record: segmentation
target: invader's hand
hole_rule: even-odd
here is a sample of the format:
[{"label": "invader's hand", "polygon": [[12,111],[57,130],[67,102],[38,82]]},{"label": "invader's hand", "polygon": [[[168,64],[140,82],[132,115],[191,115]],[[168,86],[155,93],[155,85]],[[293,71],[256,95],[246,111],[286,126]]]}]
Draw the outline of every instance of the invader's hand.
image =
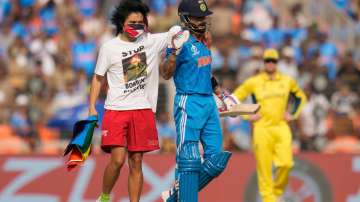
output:
[{"label": "invader's hand", "polygon": [[89,116],[98,116],[98,113],[95,107],[89,107]]}]

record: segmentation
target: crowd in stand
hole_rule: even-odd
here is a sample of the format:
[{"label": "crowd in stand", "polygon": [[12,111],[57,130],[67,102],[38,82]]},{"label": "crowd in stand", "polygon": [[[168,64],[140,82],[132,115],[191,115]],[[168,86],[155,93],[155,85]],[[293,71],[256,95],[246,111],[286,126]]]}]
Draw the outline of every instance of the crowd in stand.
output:
[{"label": "crowd in stand", "polygon": [[[72,123],[87,116],[87,97],[89,89],[89,80],[93,73],[99,46],[113,36],[113,29],[108,22],[109,14],[117,1],[83,0],[1,0],[0,5],[0,154],[13,154],[34,153],[57,154],[62,152],[72,134]],[[212,66],[214,75],[220,80],[223,88],[231,91],[248,77],[262,70],[262,51],[268,47],[277,48],[281,54],[281,59],[278,64],[278,70],[295,78],[306,92],[308,101],[299,120],[292,124],[294,135],[294,150],[332,153],[337,152],[360,152],[360,50],[351,49],[332,39],[331,24],[324,26],[308,18],[304,13],[304,6],[299,2],[291,5],[285,12],[277,13],[275,8],[278,2],[274,0],[207,0],[214,13],[211,20],[212,45],[211,49],[213,56]],[[234,151],[251,151],[251,124],[239,118],[223,118],[224,147]],[[161,88],[157,116],[159,134],[162,146],[161,152],[173,152],[176,137],[171,110],[165,102],[169,102],[170,88]],[[177,22],[177,0],[147,0],[152,11],[149,17],[150,31],[155,32],[167,31],[169,27]],[[349,1],[334,1],[333,6],[340,12],[350,13],[347,17],[359,26],[360,4],[354,4]],[[95,135],[94,144],[98,145],[100,135]],[[99,105],[100,119],[102,114],[101,101]],[[163,81],[162,86],[172,85]],[[105,98],[105,90],[100,97]],[[99,152],[98,146],[93,151]]]}]

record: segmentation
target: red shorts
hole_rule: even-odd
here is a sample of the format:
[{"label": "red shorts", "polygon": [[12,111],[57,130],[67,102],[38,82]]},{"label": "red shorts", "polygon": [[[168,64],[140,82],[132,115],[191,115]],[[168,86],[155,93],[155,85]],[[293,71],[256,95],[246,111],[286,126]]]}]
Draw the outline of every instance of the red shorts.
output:
[{"label": "red shorts", "polygon": [[123,111],[105,110],[102,128],[101,148],[107,153],[111,152],[111,147],[127,147],[127,150],[130,151],[137,152],[135,151],[143,152],[156,150],[160,148],[159,146],[158,137],[154,115],[151,109],[142,109],[140,110],[129,110]]}]

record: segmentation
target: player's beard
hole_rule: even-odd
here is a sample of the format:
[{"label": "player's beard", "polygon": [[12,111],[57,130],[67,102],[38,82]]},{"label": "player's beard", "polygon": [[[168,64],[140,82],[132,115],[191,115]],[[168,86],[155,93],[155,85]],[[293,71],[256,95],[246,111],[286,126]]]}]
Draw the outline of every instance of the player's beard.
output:
[{"label": "player's beard", "polygon": [[205,39],[205,36],[208,31],[209,31],[210,24],[206,21],[202,22],[198,24],[191,23],[191,27],[190,32],[198,38],[203,39]]},{"label": "player's beard", "polygon": [[183,20],[184,24],[187,30],[188,28],[189,32],[197,38],[203,40],[206,38],[206,33],[210,30],[211,24],[211,19],[208,17],[203,21],[199,23],[196,23],[189,19],[189,17],[185,16],[184,15]]}]

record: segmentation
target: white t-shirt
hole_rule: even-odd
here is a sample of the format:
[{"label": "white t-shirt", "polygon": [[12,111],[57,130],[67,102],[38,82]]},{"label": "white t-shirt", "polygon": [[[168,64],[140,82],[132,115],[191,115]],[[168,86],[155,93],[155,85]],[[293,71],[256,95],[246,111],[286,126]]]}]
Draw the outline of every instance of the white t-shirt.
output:
[{"label": "white t-shirt", "polygon": [[153,34],[147,33],[134,42],[127,42],[120,39],[120,37],[116,37],[101,46],[95,70],[95,74],[103,76],[107,73],[107,81],[109,87],[105,103],[105,109],[116,110],[152,109],[155,113],[158,93],[159,73],[159,66],[162,52],[166,49],[168,38],[168,33]]}]

